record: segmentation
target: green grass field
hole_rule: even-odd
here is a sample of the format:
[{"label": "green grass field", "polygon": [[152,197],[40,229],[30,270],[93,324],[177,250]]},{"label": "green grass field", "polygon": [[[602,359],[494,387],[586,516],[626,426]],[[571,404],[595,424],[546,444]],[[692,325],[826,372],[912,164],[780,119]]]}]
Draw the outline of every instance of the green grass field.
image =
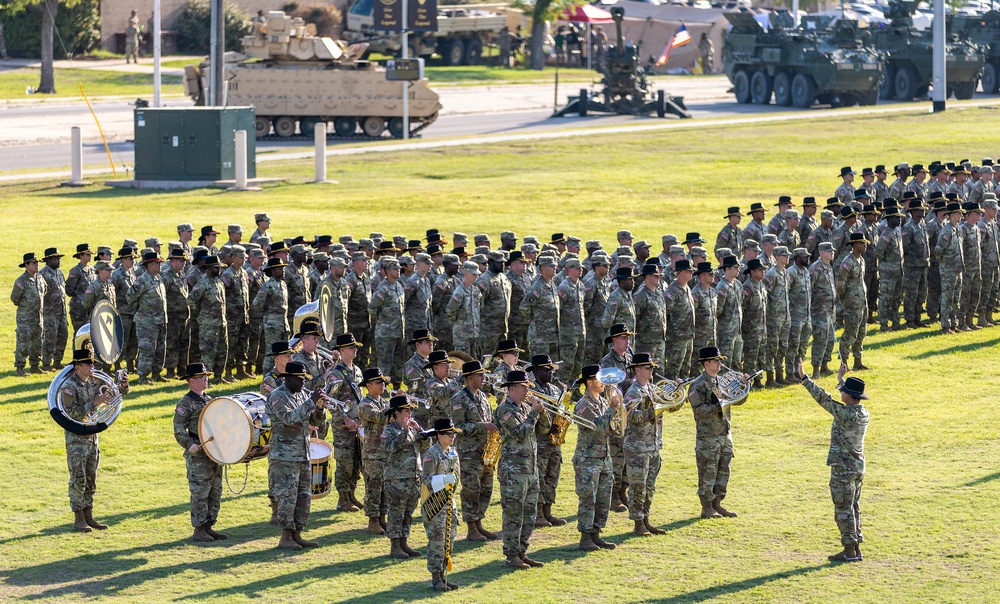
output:
[{"label": "green grass field", "polygon": [[[56,95],[26,95],[25,91],[28,86],[35,88],[39,85],[40,70],[32,68],[21,68],[0,72],[0,101],[11,100],[62,98],[81,98],[77,84],[81,84],[88,97],[120,95],[126,96],[151,95],[153,80],[152,74],[140,74],[93,70],[89,69],[59,69],[55,71]],[[183,94],[182,79],[178,76],[163,75],[162,80],[162,90],[164,94]]]},{"label": "green grass field", "polygon": [[[566,446],[556,512],[571,524],[535,531],[530,555],[547,563],[546,568],[515,573],[505,569],[499,543],[457,545],[452,579],[463,587],[446,599],[459,602],[982,602],[1000,586],[995,504],[1000,484],[996,393],[1000,383],[990,362],[996,355],[1000,329],[944,337],[933,329],[880,334],[870,330],[865,353],[872,420],[867,440],[868,472],[862,496],[867,560],[860,564],[831,566],[825,556],[839,550],[825,464],[831,419],[799,386],[756,393],[732,414],[736,456],[726,505],[741,514],[734,520],[698,521],[693,422],[689,407],[665,418],[663,464],[653,505],[653,522],[669,531],[662,537],[634,538],[626,515],[613,513],[605,534],[619,549],[586,555],[578,550],[571,462],[575,430]],[[62,189],[52,183],[5,186],[0,205],[14,226],[0,242],[0,272],[10,288],[23,252],[57,244],[65,252],[81,242],[116,245],[125,237],[173,239],[176,223],[251,226],[254,211],[269,211],[275,235],[402,233],[420,237],[426,228],[497,235],[502,229],[544,237],[556,231],[599,239],[608,247],[623,226],[657,246],[661,234],[699,231],[712,241],[728,206],[761,201],[772,207],[779,194],[831,196],[841,166],[947,161],[995,155],[994,111],[970,109],[945,113],[706,128],[696,131],[619,135],[338,158],[329,167],[340,185],[307,185],[312,163],[261,164],[259,174],[290,179],[254,194],[211,191],[148,193],[105,188]],[[218,527],[231,535],[227,542],[198,547],[191,542],[183,459],[171,431],[172,410],[185,389],[182,384],[135,387],[117,424],[101,435],[102,460],[95,511],[112,529],[86,535],[74,534],[67,502],[63,434],[48,416],[44,394],[51,378],[13,378],[13,307],[0,306],[1,353],[0,402],[8,436],[0,456],[9,484],[0,531],[0,599],[165,601],[220,600],[383,602],[435,600],[423,559],[398,562],[388,557],[388,541],[365,534],[362,515],[334,512],[334,497],[315,502],[307,536],[322,543],[318,550],[286,554],[275,549],[279,531],[267,523],[266,462],[253,463],[243,495],[225,494]],[[500,527],[497,487],[485,526]],[[426,540],[419,522],[411,540],[421,550]],[[242,468],[233,468],[233,487],[242,485]],[[249,382],[216,393],[257,389]]]}]

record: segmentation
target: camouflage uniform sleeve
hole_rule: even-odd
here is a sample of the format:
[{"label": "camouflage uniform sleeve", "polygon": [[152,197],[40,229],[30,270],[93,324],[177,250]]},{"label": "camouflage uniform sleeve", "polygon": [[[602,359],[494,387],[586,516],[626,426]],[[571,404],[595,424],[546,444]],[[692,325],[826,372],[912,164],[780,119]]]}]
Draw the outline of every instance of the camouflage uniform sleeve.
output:
[{"label": "camouflage uniform sleeve", "polygon": [[839,298],[843,298],[846,292],[847,281],[850,275],[851,269],[849,264],[849,260],[845,260],[838,268],[837,278],[836,281],[837,295]]},{"label": "camouflage uniform sleeve", "polygon": [[274,393],[268,399],[274,401],[271,405],[272,409],[277,417],[284,423],[289,424],[301,423],[311,416],[316,407],[312,400],[308,398],[304,403],[296,407],[292,408],[290,398],[281,395],[280,401]]},{"label": "camouflage uniform sleeve", "polygon": [[817,403],[832,415],[837,416],[839,408],[843,408],[844,405],[834,401],[831,395],[810,379],[808,374],[802,382],[803,385]]},{"label": "camouflage uniform sleeve", "polygon": [[187,423],[189,420],[190,406],[186,403],[186,398],[182,398],[175,409],[175,413],[173,419],[173,426],[175,439],[182,448],[186,451],[195,443],[194,440],[187,431]]},{"label": "camouflage uniform sleeve", "polygon": [[705,383],[696,388],[691,388],[689,394],[689,400],[691,404],[695,419],[713,416],[722,412],[721,404],[712,400],[711,391]]},{"label": "camouflage uniform sleeve", "polygon": [[391,455],[402,449],[408,444],[412,444],[413,440],[411,437],[411,430],[407,428],[401,429],[392,421],[386,424],[381,435],[381,443],[386,452]]},{"label": "camouflage uniform sleeve", "polygon": [[67,297],[73,297],[77,286],[80,275],[80,271],[75,270],[75,267],[69,271],[69,274],[65,282],[65,290]]},{"label": "camouflage uniform sleeve", "polygon": [[11,301],[15,306],[19,306],[24,293],[24,280],[22,275],[15,280],[10,296]]},{"label": "camouflage uniform sleeve", "polygon": [[376,291],[372,296],[368,306],[368,310],[369,318],[373,325],[376,321],[380,310],[384,301],[384,292]]},{"label": "camouflage uniform sleeve", "polygon": [[63,389],[61,398],[65,412],[72,418],[78,421],[82,420],[85,416],[93,410],[93,400],[83,400],[74,384],[67,384]]},{"label": "camouflage uniform sleeve", "polygon": [[481,433],[480,422],[471,421],[468,417],[468,408],[463,397],[457,394],[451,398],[451,408],[450,412],[452,417],[453,423],[456,427],[462,430],[463,434],[473,436]]},{"label": "camouflage uniform sleeve", "polygon": [[[139,278],[130,286],[126,294],[126,299],[129,306],[138,310],[138,304],[144,291],[145,283],[146,279]],[[68,282],[67,284],[67,294],[69,291]]]},{"label": "camouflage uniform sleeve", "polygon": [[464,285],[460,285],[454,292],[448,302],[445,310],[448,320],[454,324],[457,320],[459,311],[463,305],[463,299],[465,296]]},{"label": "camouflage uniform sleeve", "polygon": [[517,442],[523,443],[534,433],[535,425],[538,420],[538,413],[532,409],[523,421],[517,422],[518,418],[516,413],[514,413],[511,405],[504,405],[504,414],[500,415],[500,409],[497,410],[497,419],[501,433]]},{"label": "camouflage uniform sleeve", "polygon": [[533,318],[534,307],[534,303],[539,297],[538,291],[531,287],[529,287],[520,304],[519,311],[522,317],[530,322]]}]

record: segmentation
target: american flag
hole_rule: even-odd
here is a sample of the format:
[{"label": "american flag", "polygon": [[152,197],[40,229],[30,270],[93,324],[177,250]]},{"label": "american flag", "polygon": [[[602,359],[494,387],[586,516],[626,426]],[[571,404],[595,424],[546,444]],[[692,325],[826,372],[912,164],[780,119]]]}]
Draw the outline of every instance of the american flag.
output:
[{"label": "american flag", "polygon": [[678,47],[688,44],[692,41],[691,35],[683,24],[672,37],[668,43],[656,64],[657,66],[661,66],[667,63],[671,50]]}]

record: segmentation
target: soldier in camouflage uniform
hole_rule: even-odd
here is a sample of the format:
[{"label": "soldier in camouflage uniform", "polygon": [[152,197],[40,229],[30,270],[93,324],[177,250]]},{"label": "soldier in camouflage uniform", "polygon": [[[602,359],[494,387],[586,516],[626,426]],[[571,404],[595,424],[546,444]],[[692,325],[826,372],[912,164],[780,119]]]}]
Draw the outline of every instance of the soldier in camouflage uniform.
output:
[{"label": "soldier in camouflage uniform", "polygon": [[[427,566],[432,578],[432,587],[437,591],[448,591],[459,586],[447,580],[447,572],[451,567],[452,548],[457,536],[457,507],[454,493],[461,471],[458,453],[454,446],[457,435],[462,432],[452,424],[450,418],[435,419],[433,428],[423,434],[437,441],[423,454],[421,488],[422,517],[428,542],[427,549]],[[441,508],[435,514],[431,514],[429,509],[432,497],[437,496],[442,491],[446,491],[446,500]]]},{"label": "soldier in camouflage uniform", "polygon": [[246,252],[244,246],[234,244],[231,248],[232,264],[220,275],[225,292],[228,353],[227,376],[239,380],[250,378],[245,369],[248,361],[250,306],[248,274],[244,268],[246,260]]},{"label": "soldier in camouflage uniform", "polygon": [[690,371],[695,329],[695,305],[689,285],[693,272],[691,264],[688,260],[680,260],[675,263],[676,278],[666,289],[663,294],[665,302],[666,328],[665,362],[664,371],[668,377],[685,378]]},{"label": "soldier in camouflage uniform", "polygon": [[527,270],[527,265],[522,251],[516,250],[509,253],[508,261],[508,270],[504,273],[511,286],[509,303],[510,309],[508,320],[508,333],[510,338],[522,343],[527,341],[529,322],[520,312],[520,307],[525,295],[530,288],[531,282]]},{"label": "soldier in camouflage uniform", "polygon": [[538,261],[539,273],[526,292],[519,309],[522,317],[529,322],[527,337],[527,346],[532,355],[539,354],[548,354],[553,357],[559,355],[560,315],[559,298],[553,280],[556,270],[556,260],[549,256],[539,256]]},{"label": "soldier in camouflage uniform", "polygon": [[211,529],[217,520],[221,504],[222,484],[222,466],[211,460],[203,451],[198,431],[200,415],[211,397],[206,393],[210,373],[203,363],[188,364],[180,378],[187,381],[190,390],[178,402],[173,419],[174,440],[183,448],[191,503],[191,522],[194,529],[193,540],[197,542],[211,542],[215,540],[225,540],[228,536]]},{"label": "soldier in camouflage uniform", "polygon": [[161,272],[161,280],[164,286],[167,305],[167,321],[170,327],[166,335],[164,364],[166,368],[166,379],[173,379],[187,365],[189,338],[188,322],[190,313],[187,303],[189,289],[184,274],[184,268],[187,262],[182,249],[176,248],[170,251],[168,266]]},{"label": "soldier in camouflage uniform", "polygon": [[591,270],[583,277],[584,290],[584,311],[586,322],[586,340],[583,364],[595,364],[604,354],[604,347],[603,340],[606,330],[603,323],[610,294],[610,280],[608,276],[610,265],[609,257],[603,254],[595,254],[592,259]]},{"label": "soldier in camouflage uniform", "polygon": [[840,357],[842,365],[846,363],[849,355],[854,357],[854,370],[868,369],[862,361],[863,342],[866,334],[867,304],[867,293],[864,279],[865,267],[863,255],[869,242],[862,232],[850,234],[849,244],[852,252],[837,266],[837,294],[843,308],[844,329],[840,342]]},{"label": "soldier in camouflage uniform", "polygon": [[457,255],[451,254],[444,254],[442,264],[442,274],[437,277],[434,283],[432,293],[432,304],[433,326],[431,331],[439,338],[439,346],[446,350],[454,350],[452,338],[453,329],[452,324],[447,315],[447,307],[456,288],[463,280],[457,276],[461,267]]},{"label": "soldier in camouflage uniform", "polygon": [[271,436],[268,454],[268,466],[269,492],[277,506],[277,520],[282,529],[282,535],[278,545],[281,549],[300,550],[304,547],[317,547],[317,543],[303,538],[301,533],[306,527],[310,511],[312,475],[309,457],[310,418],[318,408],[323,409],[326,404],[325,396],[319,389],[308,395],[303,389],[304,382],[309,376],[301,364],[291,361],[286,364],[285,371],[277,376],[285,381],[268,395],[265,408],[271,422]]},{"label": "soldier in camouflage uniform", "polygon": [[[434,347],[434,343],[438,341],[426,328],[415,330],[406,345],[414,347],[414,353],[403,366],[403,382],[406,387],[407,394],[421,398],[427,398],[427,394],[424,388],[430,377],[429,373],[425,368],[428,362],[428,358]],[[429,408],[423,405],[418,405],[412,412],[413,417],[423,429],[432,425]]]},{"label": "soldier in camouflage uniform", "polygon": [[818,209],[815,197],[809,196],[803,198],[802,209],[802,213],[798,227],[800,246],[805,247],[810,234],[819,227],[819,223],[815,216]]},{"label": "soldier in camouflage uniform", "polygon": [[387,514],[386,534],[391,543],[390,556],[397,559],[404,559],[420,556],[420,552],[409,547],[408,542],[413,512],[418,502],[422,472],[420,448],[420,426],[410,415],[415,406],[409,403],[407,396],[392,396],[384,413],[388,418],[381,434],[381,445],[387,454],[384,469],[384,486],[388,510]]},{"label": "soldier in camouflage uniform", "polygon": [[789,249],[779,245],[775,250],[775,264],[765,274],[762,284],[767,296],[766,318],[767,346],[764,365],[767,373],[766,387],[775,387],[791,384],[783,379],[784,361],[789,344],[790,316],[788,293],[788,283],[786,269],[790,255]]},{"label": "soldier in camouflage uniform", "polygon": [[723,258],[721,266],[723,274],[716,287],[717,333],[718,346],[729,359],[732,366],[736,369],[742,368],[743,350],[742,327],[743,318],[742,313],[742,284],[738,279],[740,271],[739,262],[735,256],[730,255]]},{"label": "soldier in camouflage uniform", "polygon": [[[327,391],[327,376],[324,370],[324,360],[317,351],[320,341],[323,336],[318,318],[308,317],[300,323],[299,330],[294,337],[298,339],[302,347],[292,360],[302,364],[309,376],[305,381],[304,386],[307,390]],[[326,439],[329,426],[325,409],[317,409],[310,419],[311,428],[316,432],[317,438],[322,440]]]},{"label": "soldier in camouflage uniform", "polygon": [[648,536],[652,534],[665,534],[664,530],[654,526],[648,518],[661,464],[659,449],[657,444],[661,439],[662,427],[661,416],[655,412],[650,395],[655,365],[647,353],[638,353],[633,358],[631,366],[636,378],[624,394],[624,404],[630,409],[623,444],[626,461],[626,469],[631,487],[628,494],[629,518],[634,521],[634,533],[639,536]]},{"label": "soldier in camouflage uniform", "polygon": [[789,209],[784,212],[785,227],[778,233],[778,243],[790,250],[800,247],[802,240],[798,229],[800,221],[800,216],[797,211]]},{"label": "soldier in camouflage uniform", "polygon": [[612,325],[623,324],[630,330],[634,330],[636,319],[635,304],[632,293],[634,288],[634,272],[632,267],[620,267],[615,270],[615,279],[616,285],[610,293],[602,320],[600,334],[605,333]]},{"label": "soldier in camouflage uniform", "polygon": [[665,351],[666,325],[666,307],[664,293],[660,288],[660,276],[655,265],[647,264],[642,267],[641,275],[644,281],[633,294],[635,313],[635,330],[637,334],[636,347],[637,351],[648,352],[657,364],[663,363]]},{"label": "soldier in camouflage uniform", "polygon": [[451,398],[451,418],[455,425],[464,433],[458,445],[462,464],[462,516],[468,527],[467,541],[478,542],[497,539],[497,533],[484,530],[481,523],[486,514],[492,494],[495,468],[484,463],[483,456],[489,434],[498,432],[487,395],[482,390],[486,372],[479,361],[471,361],[463,364],[462,370],[465,386]]},{"label": "soldier in camouflage uniform", "polygon": [[941,296],[940,309],[942,332],[947,333],[959,332],[962,322],[960,307],[963,273],[965,267],[961,231],[961,222],[964,214],[960,204],[956,202],[947,204],[946,215],[947,222],[941,228],[933,253],[939,263],[941,280]]},{"label": "soldier in camouflage uniform", "polygon": [[445,311],[448,320],[452,326],[452,344],[455,349],[467,353],[473,358],[479,358],[482,352],[479,348],[481,327],[482,290],[475,284],[481,273],[478,265],[473,262],[465,262],[462,267],[463,280],[457,284],[451,297],[446,306]]},{"label": "soldier in camouflage uniform", "polygon": [[71,269],[65,283],[66,294],[70,299],[70,315],[74,335],[85,324],[89,323],[89,317],[83,309],[83,298],[87,288],[97,278],[93,267],[89,265],[93,255],[88,243],[77,245],[77,252],[72,256],[80,261]]},{"label": "soldier in camouflage uniform", "polygon": [[560,320],[559,329],[559,354],[563,364],[558,372],[558,380],[565,382],[573,380],[583,366],[586,346],[586,321],[584,304],[586,291],[581,279],[582,265],[578,259],[572,258],[565,261],[566,279],[558,286],[557,291]]},{"label": "soldier in camouflage uniform", "polygon": [[[754,373],[765,369],[767,362],[766,358],[767,350],[767,310],[768,295],[763,283],[765,269],[759,258],[755,258],[748,261],[746,267],[743,272],[746,279],[742,287],[742,323],[743,355],[742,370],[746,373]],[[759,377],[754,381],[754,386],[760,387]]]},{"label": "soldier in camouflage uniform", "polygon": [[743,216],[738,206],[734,206],[728,208],[728,213],[726,217],[728,221],[727,225],[723,227],[717,237],[713,251],[716,252],[721,248],[725,247],[731,249],[742,249],[745,238],[744,232],[739,226]]},{"label": "soldier in camouflage uniform", "polygon": [[[930,277],[928,267],[937,275],[937,267],[930,262],[929,228],[924,223],[924,204],[918,199],[912,199],[907,206],[909,217],[901,228],[900,235],[903,252],[903,269],[902,282],[904,309],[904,317],[907,327],[913,328],[922,326],[920,319],[925,298],[928,294],[928,288]],[[932,316],[932,305],[928,302],[928,315]]]},{"label": "soldier in camouflage uniform", "polygon": [[912,171],[913,178],[907,186],[907,191],[915,193],[920,202],[927,203],[928,199],[927,186],[926,180],[927,176],[927,172],[922,164],[913,164]]},{"label": "soldier in camouflage uniform", "polygon": [[886,184],[888,173],[885,165],[875,165],[874,172],[876,179],[869,188],[869,192],[874,197],[875,202],[884,204],[887,198],[892,197],[889,193],[889,185]]},{"label": "soldier in camouflage uniform", "polygon": [[821,222],[819,226],[814,229],[805,240],[805,247],[809,251],[812,261],[818,260],[819,254],[818,247],[820,243],[827,242],[833,242],[834,234],[833,228],[834,218],[834,213],[826,208],[821,213]]},{"label": "soldier in camouflage uniform", "polygon": [[812,301],[812,279],[809,273],[809,253],[805,248],[799,247],[792,251],[792,266],[786,269],[786,278],[788,285],[789,319],[789,341],[785,357],[786,381],[793,383],[797,382],[795,376],[796,360],[805,358],[807,348],[812,331],[812,325],[810,313]]},{"label": "soldier in camouflage uniform", "polygon": [[430,353],[423,368],[423,375],[428,376],[421,389],[424,397],[430,400],[430,408],[428,412],[428,421],[431,425],[440,418],[451,418],[451,398],[464,387],[460,381],[451,377],[451,362],[453,361],[445,350],[437,350]]},{"label": "soldier in camouflage uniform", "polygon": [[355,512],[363,508],[363,503],[357,500],[355,493],[361,474],[362,453],[358,432],[360,425],[359,406],[361,402],[360,386],[363,381],[362,370],[354,363],[361,345],[350,332],[336,336],[332,345],[333,349],[339,353],[340,358],[331,371],[331,381],[328,387],[328,395],[340,403],[330,406],[330,425],[333,435],[334,457],[336,464],[334,479],[334,487],[338,494],[337,510]]},{"label": "soldier in camouflage uniform", "polygon": [[974,323],[976,313],[980,300],[982,285],[982,272],[981,235],[978,225],[982,215],[982,208],[976,202],[967,202],[964,206],[965,216],[959,230],[962,241],[964,266],[962,277],[962,289],[960,303],[959,319],[962,331],[968,331],[980,329]]},{"label": "soldier in camouflage uniform", "polygon": [[981,203],[987,193],[995,193],[994,167],[985,165],[980,168],[980,178],[971,189],[968,198],[969,202]]},{"label": "soldier in camouflage uniform", "polygon": [[864,440],[871,416],[861,402],[870,398],[865,392],[865,382],[858,378],[849,378],[845,381],[846,366],[842,364],[838,377],[838,389],[841,393],[841,404],[836,402],[830,395],[804,375],[800,366],[798,372],[806,389],[820,405],[833,416],[830,445],[827,463],[831,470],[830,488],[835,510],[835,517],[844,551],[828,557],[831,562],[863,560],[860,545],[863,541],[859,503],[865,471]]},{"label": "soldier in camouflage uniform", "polygon": [[510,314],[511,307],[510,303],[512,286],[503,271],[505,263],[504,255],[496,250],[488,254],[487,270],[480,275],[474,284],[481,292],[480,324],[477,349],[482,353],[492,350],[500,340],[505,339],[508,333],[508,318]]},{"label": "soldier in camouflage uniform", "polygon": [[600,534],[607,522],[613,485],[612,470],[608,441],[611,422],[623,401],[616,399],[608,400],[602,395],[605,391],[605,385],[595,378],[600,368],[597,364],[583,367],[582,373],[575,386],[585,385],[587,391],[576,403],[573,413],[592,422],[595,430],[579,425],[576,448],[573,458],[576,492],[579,500],[577,518],[578,529],[581,534],[580,549],[584,551],[595,551],[599,548],[615,549],[615,545],[601,539]]},{"label": "soldier in camouflage uniform", "polygon": [[372,358],[373,332],[368,308],[372,298],[372,291],[371,278],[367,256],[362,252],[352,255],[352,269],[345,278],[345,283],[348,295],[347,314],[347,330],[355,335],[355,337],[362,345],[359,351],[357,362],[363,367],[370,365]]},{"label": "soldier in camouflage uniform", "polygon": [[494,412],[494,423],[499,431],[502,442],[498,470],[501,497],[502,517],[503,552],[507,566],[518,569],[543,566],[543,564],[528,557],[527,552],[531,535],[535,526],[539,493],[539,474],[536,432],[547,434],[551,424],[540,399],[527,397],[529,384],[525,370],[511,370],[500,387],[507,389],[507,396]]},{"label": "soldier in camouflage uniform", "polygon": [[359,415],[364,433],[362,468],[365,482],[364,512],[369,521],[367,529],[369,533],[380,535],[385,534],[385,518],[388,509],[384,489],[384,466],[387,452],[381,447],[380,437],[386,422],[385,411],[388,407],[388,400],[383,395],[390,378],[384,375],[379,367],[373,367],[363,371],[364,385],[368,392],[360,404]]},{"label": "soldier in camouflage uniform", "polygon": [[127,291],[127,299],[130,306],[136,310],[135,321],[139,350],[136,367],[140,384],[147,384],[153,381],[165,381],[160,375],[165,357],[165,346],[167,326],[167,312],[166,290],[160,275],[161,259],[155,251],[143,254],[142,264],[146,270]]},{"label": "soldier in camouflage uniform", "polygon": [[[600,361],[600,369],[614,367],[625,371],[626,378],[619,387],[624,390],[632,379],[632,371],[631,367],[633,356],[632,349],[630,345],[631,339],[635,334],[623,324],[616,324],[611,327],[608,335],[604,341],[606,345],[610,343],[610,350]],[[628,477],[625,468],[625,453],[623,449],[623,437],[609,431],[608,438],[608,444],[612,465],[613,485],[611,503],[611,510],[617,512],[625,512],[628,508],[628,497],[627,493]]]},{"label": "soldier in camouflage uniform", "polygon": [[810,316],[813,340],[811,357],[813,368],[813,378],[816,379],[831,372],[828,365],[832,358],[832,353],[835,341],[836,313],[836,285],[832,262],[835,253],[832,242],[823,242],[818,247],[820,258],[808,266],[811,282],[811,296]]},{"label": "soldier in camouflage uniform", "polygon": [[289,251],[290,263],[285,267],[283,276],[288,292],[288,301],[287,318],[290,325],[292,324],[295,312],[303,305],[311,302],[312,288],[308,275],[309,268],[306,262],[306,247],[300,244],[291,246]]},{"label": "soldier in camouflage uniform", "polygon": [[[744,236],[744,247],[747,240],[753,240],[759,242],[763,239],[764,234],[768,232],[767,227],[763,222],[767,210],[762,203],[756,202],[751,204],[749,213],[753,220],[745,227],[743,232]],[[731,248],[735,250],[740,248]]]},{"label": "soldier in camouflage uniform", "polygon": [[993,314],[996,310],[998,291],[1000,287],[1000,229],[996,219],[998,203],[995,194],[988,194],[983,201],[984,214],[978,225],[980,232],[982,272],[982,290],[978,312],[978,326],[983,327],[990,327],[995,325]]},{"label": "soldier in camouflage uniform", "polygon": [[217,256],[209,256],[205,262],[209,272],[191,290],[188,297],[189,308],[197,308],[199,331],[199,347],[203,362],[214,372],[213,384],[234,382],[224,374],[228,353],[228,328],[226,318],[227,311],[225,287],[221,278],[222,266]]},{"label": "soldier in camouflage uniform", "polygon": [[840,175],[843,181],[841,185],[835,191],[834,196],[846,207],[855,207],[855,188],[853,184],[856,173],[849,166],[841,168]]},{"label": "soldier in camouflage uniform", "polygon": [[38,260],[35,253],[25,253],[19,267],[26,270],[15,281],[9,298],[17,308],[16,317],[16,332],[15,367],[17,376],[26,376],[25,364],[30,361],[30,373],[37,374],[43,373],[38,364],[42,361],[43,320],[43,306],[47,291],[46,280],[39,275]]},{"label": "soldier in camouflage uniform", "polygon": [[[103,530],[109,527],[93,518],[93,501],[96,490],[96,479],[100,456],[98,433],[82,435],[65,430],[65,443],[69,476],[69,494],[70,506],[75,516],[74,530],[81,532],[90,532],[94,529]],[[62,405],[66,415],[76,421],[81,421],[96,408],[108,402],[110,395],[101,392],[104,382],[93,377],[94,360],[89,350],[74,350],[73,357],[73,370],[60,385]],[[128,393],[127,378],[119,387],[122,396]]]},{"label": "soldier in camouflage uniform", "polygon": [[[107,300],[113,307],[117,308],[117,294],[116,289],[111,279],[114,270],[111,264],[103,260],[95,263],[94,268],[98,278],[90,284],[85,293],[83,302],[84,310],[88,315],[92,314],[96,304],[102,300]],[[98,365],[98,369],[108,372],[112,369],[101,361]]]},{"label": "soldier in camouflage uniform", "polygon": [[878,259],[875,244],[880,236],[879,221],[879,211],[874,204],[867,203],[862,210],[863,221],[860,223],[862,232],[871,243],[866,250],[864,256],[866,270],[864,279],[868,295],[868,314],[867,323],[872,324],[876,322],[874,315],[877,308],[879,284],[879,270]]},{"label": "soldier in camouflage uniform", "polygon": [[777,236],[786,228],[786,212],[795,206],[790,196],[779,196],[778,203],[775,204],[778,210],[768,223],[767,227],[764,233]]},{"label": "soldier in camouflage uniform", "polygon": [[248,282],[248,294],[247,298],[250,302],[248,312],[249,321],[248,332],[248,347],[246,373],[251,376],[263,374],[263,364],[266,351],[263,339],[263,315],[255,309],[252,303],[267,279],[263,269],[266,264],[266,255],[262,249],[253,244],[248,244],[247,254],[248,261],[244,266]]},{"label": "soldier in camouflage uniform", "polygon": [[307,254],[307,257],[311,257],[312,261],[308,274],[308,278],[311,289],[310,296],[311,300],[318,300],[320,296],[320,289],[322,284],[326,279],[329,274],[330,262],[330,255],[325,252],[315,251],[311,255]]},{"label": "soldier in camouflage uniform", "polygon": [[120,251],[117,259],[120,263],[112,274],[111,279],[116,292],[117,310],[122,321],[124,338],[121,358],[116,365],[117,369],[123,360],[130,374],[134,372],[138,345],[134,323],[134,309],[129,306],[127,299],[127,291],[135,281],[137,276],[135,264],[135,254],[131,247],[123,247]]},{"label": "soldier in camouflage uniform", "polygon": [[[567,521],[552,515],[552,506],[555,501],[562,461],[562,446],[554,442],[555,434],[552,415],[544,408],[539,415],[547,418],[544,423],[540,421],[535,424],[535,433],[539,488],[538,501],[535,523],[535,527],[563,526]],[[534,355],[525,370],[534,376],[534,384],[530,387],[533,391],[560,401],[565,390],[551,380],[557,367],[548,355]]]},{"label": "soldier in camouflage uniform", "polygon": [[695,450],[698,473],[698,494],[701,504],[701,518],[737,517],[736,513],[728,510],[721,505],[726,496],[730,473],[730,465],[733,455],[730,410],[728,406],[722,407],[717,394],[717,379],[724,359],[717,347],[707,347],[699,350],[699,359],[703,365],[703,372],[690,384],[688,397],[696,424],[696,441]]},{"label": "soldier in camouflage uniform", "polygon": [[[270,350],[275,342],[287,341],[289,336],[289,324],[287,319],[288,297],[287,287],[283,279],[285,265],[279,257],[269,258],[263,273],[269,278],[260,289],[254,298],[252,304],[253,311],[262,317],[263,327],[263,342],[266,349]],[[265,357],[262,369],[269,372],[274,365],[274,357]]]},{"label": "soldier in camouflage uniform", "polygon": [[886,212],[887,227],[879,237],[875,249],[878,262],[879,280],[878,318],[882,332],[889,331],[891,321],[893,330],[903,329],[899,319],[899,309],[902,299],[904,264],[904,247],[900,225],[902,214],[897,207],[891,206]]},{"label": "soldier in camouflage uniform", "polygon": [[46,293],[42,307],[43,324],[41,369],[45,371],[50,367],[56,370],[63,368],[62,361],[68,338],[68,330],[65,298],[66,294],[65,277],[60,268],[63,255],[55,248],[47,248],[42,259],[46,263],[39,271],[39,275],[43,278],[46,284]]},{"label": "soldier in camouflage uniform", "polygon": [[908,163],[904,162],[894,166],[894,174],[897,178],[889,187],[887,196],[899,200],[903,200],[903,195],[907,190],[907,179],[909,178],[911,169]]},{"label": "soldier in camouflage uniform", "polygon": [[400,266],[397,260],[387,257],[382,259],[382,267],[386,278],[379,284],[371,298],[368,308],[370,321],[374,328],[374,341],[377,363],[390,378],[397,389],[401,383],[405,338],[405,293],[400,278]]},{"label": "soldier in camouflage uniform", "polygon": [[[266,398],[284,382],[280,376],[285,370],[286,363],[291,362],[295,353],[289,347],[287,341],[274,342],[266,356],[273,359],[273,368],[264,374],[259,389],[260,394]],[[270,521],[272,525],[279,525],[277,518],[277,503],[270,491],[268,496],[272,513]]]},{"label": "soldier in camouflage uniform", "polygon": [[[718,326],[718,295],[714,283],[714,271],[710,262],[700,262],[697,266],[694,275],[697,282],[691,290],[691,296],[694,303],[695,319],[695,328],[693,344],[693,350],[697,350],[703,347],[717,344]],[[693,361],[690,365],[691,377],[695,376],[699,373]]]}]

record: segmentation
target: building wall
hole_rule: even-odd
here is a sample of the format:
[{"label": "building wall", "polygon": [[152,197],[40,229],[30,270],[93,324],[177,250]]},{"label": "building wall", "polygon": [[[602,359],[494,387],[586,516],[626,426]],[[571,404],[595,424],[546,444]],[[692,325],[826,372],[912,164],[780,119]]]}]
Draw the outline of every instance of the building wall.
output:
[{"label": "building wall", "polygon": [[[125,32],[132,9],[137,10],[141,25],[145,26],[144,37],[151,35],[152,28],[153,0],[103,0],[100,5],[101,19],[101,47],[114,52],[115,34]],[[171,30],[179,20],[188,4],[188,0],[160,0],[161,18],[161,29]],[[252,16],[259,10],[279,10],[290,0],[226,0],[231,1]],[[350,0],[297,0],[300,6],[319,4],[331,4],[346,12],[346,7]]]}]

